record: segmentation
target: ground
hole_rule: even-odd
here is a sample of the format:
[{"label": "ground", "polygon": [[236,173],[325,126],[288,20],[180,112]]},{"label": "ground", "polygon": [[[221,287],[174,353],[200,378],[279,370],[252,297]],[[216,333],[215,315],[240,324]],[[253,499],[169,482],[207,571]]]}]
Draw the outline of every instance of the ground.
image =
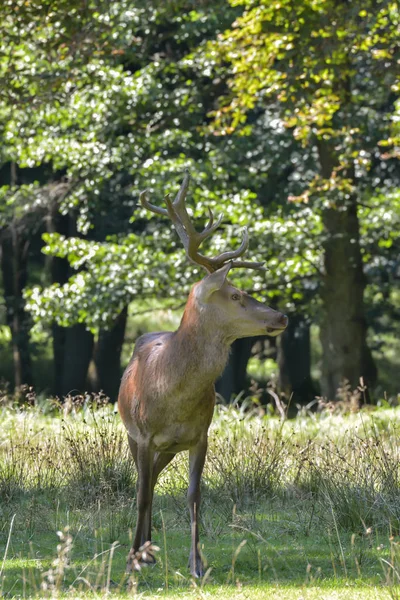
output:
[{"label": "ground", "polygon": [[192,598],[367,599],[400,597],[399,578],[400,564],[399,533],[400,515],[398,430],[400,409],[382,409],[356,415],[300,415],[285,423],[261,413],[218,406],[212,429],[209,454],[204,476],[201,542],[208,569],[203,580],[192,581],[187,568],[190,532],[185,500],[187,459],[184,453],[166,472],[158,485],[154,511],[154,543],[159,546],[156,567],[146,568],[130,577],[123,572],[135,521],[135,473],[118,415],[109,407],[92,407],[88,401],[83,407],[68,406],[62,413],[45,405],[28,409],[5,407],[1,411],[0,454],[0,597],[89,597]]}]

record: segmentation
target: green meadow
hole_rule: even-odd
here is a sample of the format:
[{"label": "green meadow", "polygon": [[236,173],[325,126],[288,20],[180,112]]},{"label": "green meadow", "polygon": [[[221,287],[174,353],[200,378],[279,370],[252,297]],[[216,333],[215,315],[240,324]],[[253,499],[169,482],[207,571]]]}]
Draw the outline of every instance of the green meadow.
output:
[{"label": "green meadow", "polygon": [[203,501],[201,515],[201,543],[207,570],[203,580],[191,580],[187,566],[191,531],[186,507],[187,457],[182,452],[160,478],[155,499],[153,543],[158,547],[156,565],[128,575],[124,571],[136,518],[135,495],[135,471],[119,416],[112,407],[96,402],[97,398],[50,408],[48,403],[30,408],[4,406],[1,410],[0,453],[0,595],[6,598],[57,597],[222,598],[279,598],[286,599],[399,598],[400,549],[399,408],[388,408],[354,414],[309,414],[305,411],[283,422],[259,409],[250,411],[218,405],[210,436],[210,447],[203,482]]}]

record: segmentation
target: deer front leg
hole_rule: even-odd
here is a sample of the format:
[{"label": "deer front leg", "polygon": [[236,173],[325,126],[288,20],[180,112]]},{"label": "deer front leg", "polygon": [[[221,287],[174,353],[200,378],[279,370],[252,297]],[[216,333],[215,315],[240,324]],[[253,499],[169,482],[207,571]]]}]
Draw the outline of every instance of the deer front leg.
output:
[{"label": "deer front leg", "polygon": [[191,547],[189,559],[189,564],[191,575],[195,577],[202,577],[203,573],[203,566],[199,546],[198,519],[200,504],[200,483],[205,461],[207,449],[207,439],[201,441],[198,445],[191,449],[189,453],[189,473],[188,504],[190,513],[191,529]]},{"label": "deer front leg", "polygon": [[[138,473],[137,498],[137,508],[138,512],[136,528],[134,540],[132,548],[128,556],[127,565],[127,573],[132,569],[132,563],[138,550],[147,542],[151,540],[146,539],[149,531],[149,526],[151,515],[153,464],[154,451],[145,443],[132,444],[130,440],[130,446],[136,462]],[[154,556],[149,556],[149,561],[141,559],[144,562],[155,563]]]},{"label": "deer front leg", "polygon": [[148,531],[147,538],[150,542],[152,535],[151,537],[152,521],[152,509],[154,490],[158,477],[164,468],[171,462],[175,455],[176,454],[159,453],[157,452],[154,458],[152,478],[151,497],[149,505],[150,506],[148,520]]}]

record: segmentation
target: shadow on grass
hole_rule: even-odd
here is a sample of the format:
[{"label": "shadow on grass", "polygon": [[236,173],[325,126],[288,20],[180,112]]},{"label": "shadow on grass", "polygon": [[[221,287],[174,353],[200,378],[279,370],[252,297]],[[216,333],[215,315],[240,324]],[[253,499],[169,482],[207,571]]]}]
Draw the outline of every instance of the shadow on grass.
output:
[{"label": "shadow on grass", "polygon": [[[234,508],[228,521],[229,507],[205,501],[202,538],[202,549],[209,569],[206,581],[193,584],[187,568],[190,542],[190,529],[187,521],[168,497],[158,496],[155,505],[155,529],[153,540],[160,548],[155,567],[143,570],[134,576],[139,591],[151,595],[167,590],[177,593],[204,585],[211,591],[216,586],[229,588],[256,584],[267,590],[274,586],[298,589],[305,585],[341,588],[356,583],[371,586],[381,584],[385,580],[382,559],[391,561],[389,535],[370,534],[363,536],[337,531],[319,521],[307,529],[299,515],[302,509],[308,515],[311,507],[305,504],[294,508],[278,501],[261,504],[241,512]],[[136,515],[133,505],[99,503],[95,506],[70,511],[59,499],[47,498],[47,502],[36,503],[36,514],[29,519],[29,501],[15,505],[16,517],[11,535],[0,588],[5,597],[54,595],[53,585],[58,585],[57,593],[74,589],[74,593],[109,589],[112,594],[128,594],[125,560],[130,546],[131,533],[128,526],[134,526]],[[4,557],[8,531],[3,527],[1,532],[0,557]],[[72,537],[72,546],[64,553],[66,536]],[[56,534],[67,526],[68,530],[61,537]]]}]

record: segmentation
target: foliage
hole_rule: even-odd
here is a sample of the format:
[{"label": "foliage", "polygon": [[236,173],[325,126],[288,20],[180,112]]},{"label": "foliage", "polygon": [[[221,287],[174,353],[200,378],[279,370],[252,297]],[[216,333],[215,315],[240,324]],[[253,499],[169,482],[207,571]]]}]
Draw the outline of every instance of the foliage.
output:
[{"label": "foliage", "polygon": [[[114,180],[123,181],[129,172],[136,182],[122,201],[132,206],[140,188],[148,185],[148,178],[157,184],[150,189],[161,198],[161,190],[184,166],[192,163],[205,188],[211,188],[209,193],[195,189],[194,194],[201,191],[204,203],[218,209],[229,209],[228,216],[234,225],[243,218],[243,205],[228,200],[228,195],[216,191],[224,184],[234,192],[229,176],[239,185],[254,189],[254,173],[257,177],[256,190],[261,190],[266,175],[273,174],[279,160],[291,171],[289,180],[282,188],[264,219],[255,205],[250,214],[251,234],[260,254],[266,258],[270,271],[267,281],[269,296],[284,303],[291,311],[299,302],[309,304],[317,291],[324,239],[318,207],[335,200],[335,190],[351,194],[355,184],[341,175],[342,169],[355,164],[357,181],[361,181],[368,172],[378,157],[359,145],[361,138],[374,145],[384,132],[372,129],[369,142],[365,130],[386,124],[377,118],[390,77],[394,86],[395,76],[388,67],[372,93],[370,82],[379,68],[379,60],[388,60],[393,54],[393,30],[389,29],[384,52],[374,52],[374,32],[388,10],[396,18],[395,7],[384,7],[376,18],[366,9],[359,15],[342,7],[332,25],[333,5],[323,6],[306,3],[297,5],[294,31],[289,31],[288,3],[278,11],[274,4],[245,6],[245,13],[236,20],[233,29],[221,36],[218,48],[224,60],[232,62],[236,75],[228,74],[235,99],[226,110],[215,113],[217,125],[225,115],[232,115],[233,122],[247,137],[236,138],[229,144],[196,133],[196,127],[203,126],[205,115],[199,104],[204,73],[210,72],[210,53],[183,55],[172,60],[158,59],[131,73],[108,64],[96,69],[95,60],[86,66],[96,73],[96,92],[84,85],[72,93],[66,106],[52,108],[37,118],[45,125],[29,148],[19,152],[20,159],[37,164],[42,160],[52,160],[58,169],[67,167],[68,179],[73,188],[63,201],[79,207],[84,232],[94,220],[103,188],[115,190]],[[138,286],[141,244],[136,245],[136,236],[129,236],[115,244],[95,245],[86,254],[90,272],[78,274],[61,293],[58,287],[49,288],[43,295],[43,311],[38,310],[42,298],[36,290],[30,294],[30,306],[39,317],[63,315],[63,323],[86,320],[90,326],[101,321],[112,295],[117,308],[111,310],[110,317],[143,286]],[[314,156],[302,147],[315,138],[335,139],[336,150],[340,146],[337,176],[321,183]],[[238,127],[246,113],[264,98],[272,97],[281,117],[272,119],[268,109],[252,123],[251,129]],[[185,36],[189,22],[215,27],[213,14],[190,13],[187,23],[175,14],[180,30],[174,32],[175,41]],[[359,66],[352,88],[361,87],[358,95],[354,93],[349,106],[344,80],[350,76],[349,55]],[[238,153],[250,155],[249,174],[245,177],[239,161],[237,175],[227,173]],[[93,280],[97,277],[101,281],[115,281],[115,294],[99,293]],[[137,273],[133,286],[128,281],[133,275],[125,275],[124,255],[132,257]],[[153,289],[166,290],[166,280],[155,267],[152,271]],[[99,307],[90,319],[87,312],[88,300],[79,300],[82,293]],[[188,160],[188,156],[205,145],[208,157]],[[296,201],[308,202],[311,194],[315,200],[312,209],[296,209]],[[169,254],[172,239],[160,231],[165,244],[162,252]],[[59,243],[47,244],[47,251],[60,256]],[[292,208],[281,206],[278,201],[292,196]],[[264,142],[259,163],[255,148],[264,138]],[[65,309],[68,302],[81,306],[81,311]],[[182,282],[183,274],[178,263],[175,278]],[[311,41],[313,45],[308,53],[298,50]],[[159,264],[161,256],[156,247],[154,253],[155,265]],[[308,190],[302,194],[300,181],[304,184],[308,177]],[[179,142],[180,152],[174,159],[174,147]],[[300,143],[293,145],[290,131]],[[135,220],[146,216],[135,211]],[[52,123],[61,134],[54,136]],[[262,283],[255,280],[254,289],[260,288]],[[187,116],[182,115],[181,107],[187,108]],[[151,253],[144,253],[144,265]],[[365,38],[359,39],[360,25]],[[191,71],[195,78],[185,81]],[[169,268],[170,282],[175,272]],[[109,257],[107,261],[100,260],[105,253]],[[220,198],[213,202],[215,192]],[[308,56],[299,62],[298,56]],[[128,131],[134,122],[134,132]],[[289,159],[283,158],[289,149]]]},{"label": "foliage", "polygon": [[[299,311],[309,320],[319,321],[327,235],[324,212],[357,198],[364,266],[370,284],[366,296],[369,317],[375,328],[385,328],[382,313],[395,315],[387,289],[398,285],[398,174],[396,158],[398,131],[398,6],[391,1],[344,3],[332,1],[270,2],[244,0],[141,2],[89,0],[82,11],[78,2],[37,2],[5,2],[0,9],[4,32],[0,44],[0,70],[5,84],[0,95],[1,174],[0,223],[3,231],[12,226],[32,237],[44,232],[43,251],[47,256],[67,259],[71,266],[68,283],[52,282],[47,263],[40,277],[31,277],[25,293],[26,305],[39,327],[85,323],[93,332],[110,325],[124,306],[141,298],[161,298],[168,304],[181,303],[199,272],[187,263],[168,222],[138,208],[139,191],[148,187],[153,202],[161,204],[164,193],[177,190],[185,168],[190,168],[193,176],[188,202],[200,227],[209,208],[225,215],[223,226],[207,250],[213,252],[239,243],[241,226],[248,225],[251,241],[249,255],[266,261],[266,276],[238,271],[233,281],[290,314]],[[56,212],[70,217],[74,230],[63,236],[50,226]],[[328,178],[322,165],[324,152],[332,168]]]},{"label": "foliage", "polygon": [[305,0],[294,5],[287,0],[281,3],[267,3],[250,0],[231,0],[234,6],[243,6],[244,12],[211,48],[211,52],[221,52],[221,58],[234,65],[230,76],[231,102],[226,108],[216,113],[217,122],[221,122],[227,112],[232,118],[232,128],[242,123],[247,112],[265,99],[276,99],[286,126],[293,128],[293,135],[304,144],[312,138],[336,139],[336,150],[340,143],[340,153],[357,158],[355,143],[366,125],[373,125],[375,112],[383,109],[391,88],[395,90],[398,83],[397,56],[397,37],[399,22],[398,6],[394,3],[386,1],[348,4],[344,2],[317,2]]},{"label": "foliage", "polygon": [[[11,88],[21,75],[20,54],[26,62],[37,60],[50,84],[44,90],[37,84],[35,91],[36,106],[33,111],[23,101],[12,106],[7,99],[3,102],[4,115],[3,136],[6,141],[3,160],[16,162],[21,172],[38,169],[42,180],[23,185],[5,185],[1,190],[8,210],[3,224],[43,205],[44,213],[55,205],[64,214],[71,213],[77,217],[77,233],[89,239],[65,239],[54,234],[46,239],[45,253],[70,259],[72,267],[80,271],[64,286],[52,285],[41,296],[37,288],[27,293],[28,305],[41,322],[55,320],[64,326],[79,321],[93,328],[109,323],[127,302],[141,293],[166,294],[168,275],[177,274],[181,283],[180,296],[187,291],[188,270],[181,257],[174,261],[174,243],[169,227],[159,231],[150,226],[150,236],[139,235],[143,228],[143,211],[136,208],[138,190],[146,186],[161,198],[163,189],[185,167],[195,162],[186,155],[199,157],[204,143],[194,127],[186,127],[204,114],[201,88],[192,86],[189,67],[179,65],[180,57],[188,45],[214,32],[221,18],[219,4],[211,13],[207,4],[185,13],[178,5],[143,4],[131,9],[126,2],[117,2],[110,10],[110,18],[93,3],[83,17],[83,31],[78,30],[77,21],[65,22],[65,6],[59,3],[46,21],[49,32],[56,27],[52,50],[65,54],[66,77],[61,77],[53,63],[42,64],[40,57],[46,52],[48,40],[40,36],[40,7],[34,3],[26,13],[19,14],[20,20],[36,17],[15,55],[11,54]],[[228,207],[234,221],[241,221],[239,195]],[[211,206],[224,194],[217,189],[205,192]],[[89,56],[86,44],[99,33],[95,52]],[[169,254],[174,263],[165,270],[162,252]],[[17,23],[7,14],[10,37]],[[105,33],[115,41],[113,50],[104,41]],[[173,25],[170,30],[164,29],[172,17]],[[60,23],[53,24],[57,14],[61,15]],[[27,80],[20,90],[27,90]],[[133,211],[133,225],[128,224]],[[153,245],[159,240],[158,251]],[[23,78],[30,74],[23,70]],[[181,111],[188,104],[187,112]]]},{"label": "foliage", "polygon": [[[72,267],[78,271],[65,285],[55,284],[41,292],[38,286],[26,291],[27,306],[39,323],[50,322],[54,319],[61,325],[65,326],[73,322],[83,322],[93,329],[112,321],[122,308],[133,299],[151,297],[166,298],[176,304],[177,298],[180,302],[187,294],[194,275],[198,275],[199,269],[190,267],[182,249],[177,247],[169,222],[166,227],[157,228],[147,234],[109,238],[104,242],[96,242],[75,238],[66,238],[57,234],[45,235],[46,246],[43,252],[62,258],[67,258]],[[224,228],[224,235],[215,236],[211,252],[220,252],[225,243],[238,244],[240,231],[236,222],[234,227],[227,222]],[[242,223],[245,218],[243,208],[246,203],[251,212],[250,194],[233,197],[230,213]],[[219,200],[217,195],[208,194],[209,205],[213,206]],[[232,211],[241,210],[240,216]]]}]

